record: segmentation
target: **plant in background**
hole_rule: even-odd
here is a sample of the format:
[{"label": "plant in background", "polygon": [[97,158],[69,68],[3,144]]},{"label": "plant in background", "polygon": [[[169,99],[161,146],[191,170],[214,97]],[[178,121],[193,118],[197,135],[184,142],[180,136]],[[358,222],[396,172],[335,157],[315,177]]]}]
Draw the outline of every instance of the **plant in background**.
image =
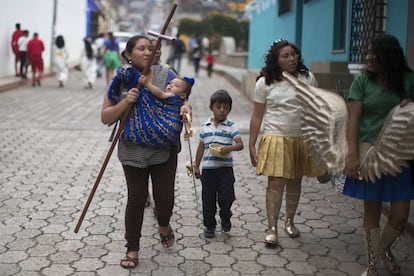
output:
[{"label": "plant in background", "polygon": [[207,14],[202,20],[198,20],[189,18],[182,18],[179,22],[179,33],[189,36],[196,34],[196,36],[206,36],[215,38],[211,46],[214,50],[220,47],[221,36],[230,36],[235,39],[237,47],[246,52],[248,43],[248,33],[249,23],[247,20],[239,21],[233,17],[224,14],[219,12],[212,12]]}]

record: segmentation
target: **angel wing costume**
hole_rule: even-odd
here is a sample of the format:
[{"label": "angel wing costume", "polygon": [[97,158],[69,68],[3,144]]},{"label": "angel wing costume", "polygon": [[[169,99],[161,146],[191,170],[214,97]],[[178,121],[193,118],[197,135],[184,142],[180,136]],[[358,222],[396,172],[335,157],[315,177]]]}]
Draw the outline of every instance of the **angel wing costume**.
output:
[{"label": "angel wing costume", "polygon": [[[333,92],[305,84],[286,72],[282,74],[298,91],[298,100],[302,108],[302,131],[310,153],[320,168],[325,170],[332,175],[342,172],[344,168],[348,148],[346,134],[348,115],[346,104],[342,97]],[[377,139],[374,144],[360,143],[360,178],[374,183],[375,179],[380,179],[382,174],[388,174],[395,175],[400,172],[402,167],[408,167],[409,165],[406,160],[414,160],[414,103],[411,102],[402,108],[398,105],[391,110]]]}]

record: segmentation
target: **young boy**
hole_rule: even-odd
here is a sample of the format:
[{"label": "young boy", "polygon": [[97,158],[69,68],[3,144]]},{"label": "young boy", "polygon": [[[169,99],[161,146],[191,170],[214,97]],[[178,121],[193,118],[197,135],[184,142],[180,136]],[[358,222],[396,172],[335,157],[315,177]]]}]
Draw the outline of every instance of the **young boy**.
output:
[{"label": "young boy", "polygon": [[[196,154],[194,169],[195,178],[200,178],[202,183],[202,197],[204,232],[204,238],[214,238],[216,226],[217,223],[215,218],[217,207],[216,208],[217,201],[220,208],[221,227],[223,232],[229,232],[231,228],[231,223],[230,219],[232,215],[231,206],[235,199],[234,186],[235,179],[233,169],[233,160],[231,154],[232,151],[239,151],[243,149],[243,143],[239,131],[233,122],[227,119],[227,115],[230,113],[232,105],[232,99],[226,90],[218,90],[211,96],[209,109],[213,112],[213,117],[209,118],[205,123],[201,125],[199,137],[200,139]],[[216,151],[210,150],[210,145],[219,145],[220,147]],[[200,164],[203,160],[202,171],[200,175]]]}]

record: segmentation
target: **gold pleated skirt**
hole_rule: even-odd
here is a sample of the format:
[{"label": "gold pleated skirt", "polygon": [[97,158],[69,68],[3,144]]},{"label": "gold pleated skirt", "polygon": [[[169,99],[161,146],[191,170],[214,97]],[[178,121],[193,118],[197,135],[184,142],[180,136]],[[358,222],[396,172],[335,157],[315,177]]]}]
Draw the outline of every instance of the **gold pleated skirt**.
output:
[{"label": "gold pleated skirt", "polygon": [[256,174],[261,175],[294,179],[303,176],[314,177],[324,174],[320,169],[319,170],[309,155],[304,139],[301,137],[285,137],[269,135],[264,135],[260,140],[257,158],[258,160],[256,168]]}]

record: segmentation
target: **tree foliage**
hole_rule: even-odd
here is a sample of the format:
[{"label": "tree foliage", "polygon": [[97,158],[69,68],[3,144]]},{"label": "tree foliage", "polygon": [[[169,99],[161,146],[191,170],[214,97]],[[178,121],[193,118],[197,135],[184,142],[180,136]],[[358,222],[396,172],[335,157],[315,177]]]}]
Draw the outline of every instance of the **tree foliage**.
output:
[{"label": "tree foliage", "polygon": [[[247,51],[246,47],[248,39],[248,33],[249,23],[246,19],[240,22],[236,19],[230,16],[217,12],[206,14],[206,16],[201,20],[199,20],[188,18],[182,18],[179,23],[179,33],[189,35],[187,36],[195,35],[198,37],[204,36],[203,35],[211,37],[212,36],[216,38],[216,41],[221,41],[221,36],[230,36],[234,38],[237,46],[243,48]],[[216,45],[217,48],[220,45]]]}]

